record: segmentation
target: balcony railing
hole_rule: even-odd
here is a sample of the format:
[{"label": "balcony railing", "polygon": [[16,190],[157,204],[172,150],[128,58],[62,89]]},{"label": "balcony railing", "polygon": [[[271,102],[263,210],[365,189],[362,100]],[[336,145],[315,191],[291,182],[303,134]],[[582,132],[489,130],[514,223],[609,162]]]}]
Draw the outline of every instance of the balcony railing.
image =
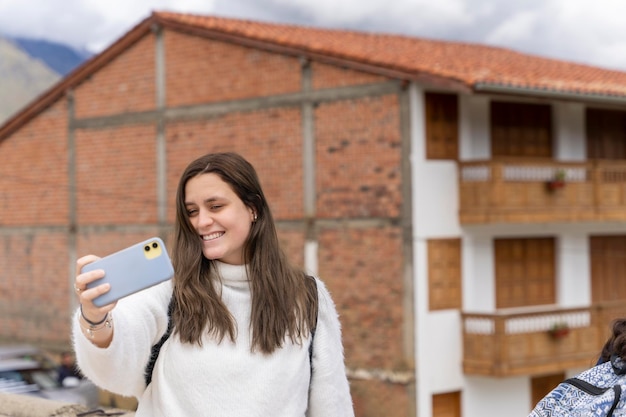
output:
[{"label": "balcony railing", "polygon": [[[485,161],[459,162],[459,173],[460,220],[462,224],[481,224],[506,222],[517,223],[595,221],[626,221],[626,162],[600,161],[574,163],[558,162],[550,160],[494,160]],[[558,178],[562,178],[562,182],[553,182]]]},{"label": "balcony railing", "polygon": [[[617,317],[626,317],[626,301],[583,308],[560,309],[556,308],[536,309],[524,312],[520,311],[504,310],[492,314],[480,313],[462,313],[463,339],[463,366],[465,374],[500,377],[522,375],[536,375],[561,372],[568,369],[589,367],[595,364],[601,349],[609,335],[611,322]],[[554,330],[563,329],[563,324],[566,331],[562,334]]]}]

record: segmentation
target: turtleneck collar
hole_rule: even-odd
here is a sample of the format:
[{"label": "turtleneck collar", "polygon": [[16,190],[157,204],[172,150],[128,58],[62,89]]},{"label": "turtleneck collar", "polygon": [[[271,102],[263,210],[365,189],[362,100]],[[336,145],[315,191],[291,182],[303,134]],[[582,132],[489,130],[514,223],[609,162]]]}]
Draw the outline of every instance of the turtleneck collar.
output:
[{"label": "turtleneck collar", "polygon": [[248,286],[248,278],[246,270],[246,265],[236,265],[228,264],[215,260],[214,264],[223,281],[223,284],[230,287],[247,288]]}]

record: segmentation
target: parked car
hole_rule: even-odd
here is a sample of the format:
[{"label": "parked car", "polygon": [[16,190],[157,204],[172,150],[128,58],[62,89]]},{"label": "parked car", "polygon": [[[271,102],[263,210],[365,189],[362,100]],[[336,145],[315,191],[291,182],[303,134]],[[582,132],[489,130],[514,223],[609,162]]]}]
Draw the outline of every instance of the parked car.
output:
[{"label": "parked car", "polygon": [[27,345],[0,346],[0,392],[38,396],[39,397],[66,403],[81,404],[91,408],[98,407],[99,393],[97,387],[87,379],[67,378],[60,384],[57,371],[59,364],[42,351],[33,346]]}]

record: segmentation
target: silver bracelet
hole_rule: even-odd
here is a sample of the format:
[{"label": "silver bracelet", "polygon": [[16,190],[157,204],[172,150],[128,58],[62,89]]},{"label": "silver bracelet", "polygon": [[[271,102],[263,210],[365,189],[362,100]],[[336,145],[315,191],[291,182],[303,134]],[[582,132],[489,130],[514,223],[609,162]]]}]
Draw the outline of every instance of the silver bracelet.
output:
[{"label": "silver bracelet", "polygon": [[113,323],[113,319],[107,312],[107,315],[101,325],[97,326],[95,326],[89,325],[89,327],[85,327],[81,326],[81,327],[88,335],[91,339],[95,339],[95,332],[96,332],[105,328],[112,328]]},{"label": "silver bracelet", "polygon": [[85,317],[82,310],[82,303],[80,306],[80,311],[82,319],[90,326],[86,327],[80,326],[88,335],[92,339],[96,338],[94,333],[105,328],[112,328],[113,323],[113,319],[108,312],[106,314],[104,318],[98,322],[93,322]]}]

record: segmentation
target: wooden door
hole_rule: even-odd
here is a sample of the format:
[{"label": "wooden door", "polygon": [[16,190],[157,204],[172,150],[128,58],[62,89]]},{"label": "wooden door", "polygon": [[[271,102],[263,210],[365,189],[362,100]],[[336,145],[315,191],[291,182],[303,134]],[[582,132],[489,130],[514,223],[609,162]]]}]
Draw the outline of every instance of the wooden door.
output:
[{"label": "wooden door", "polygon": [[426,143],[426,153],[427,159],[450,159],[454,160],[458,159],[458,99],[456,94],[425,93]]},{"label": "wooden door", "polygon": [[494,240],[496,287],[496,308],[505,308],[549,304],[554,304],[556,299],[555,294],[555,259],[554,238],[506,238]]},{"label": "wooden door", "polygon": [[559,373],[555,374],[537,377],[533,377],[531,381],[531,409],[535,407],[538,402],[543,398],[551,391],[560,383],[565,379],[565,373]]},{"label": "wooden door", "polygon": [[552,122],[551,109],[550,105],[524,103],[492,101],[490,110],[491,122],[491,147],[492,157],[518,157],[547,158],[552,157]]},{"label": "wooden door", "polygon": [[452,393],[437,394],[432,396],[432,417],[461,417],[461,392],[450,392]]},{"label": "wooden door", "polygon": [[428,257],[428,270],[429,310],[454,309],[462,309],[462,303],[461,252],[461,240],[458,238],[450,239],[429,239],[427,243]]},{"label": "wooden door", "polygon": [[626,235],[616,235],[612,236],[590,236],[590,246],[592,293],[592,299],[593,303],[597,303],[611,301],[626,300]]},{"label": "wooden door", "polygon": [[587,150],[588,158],[593,159],[626,159],[626,112],[622,111],[590,108],[586,110],[586,122]]}]

